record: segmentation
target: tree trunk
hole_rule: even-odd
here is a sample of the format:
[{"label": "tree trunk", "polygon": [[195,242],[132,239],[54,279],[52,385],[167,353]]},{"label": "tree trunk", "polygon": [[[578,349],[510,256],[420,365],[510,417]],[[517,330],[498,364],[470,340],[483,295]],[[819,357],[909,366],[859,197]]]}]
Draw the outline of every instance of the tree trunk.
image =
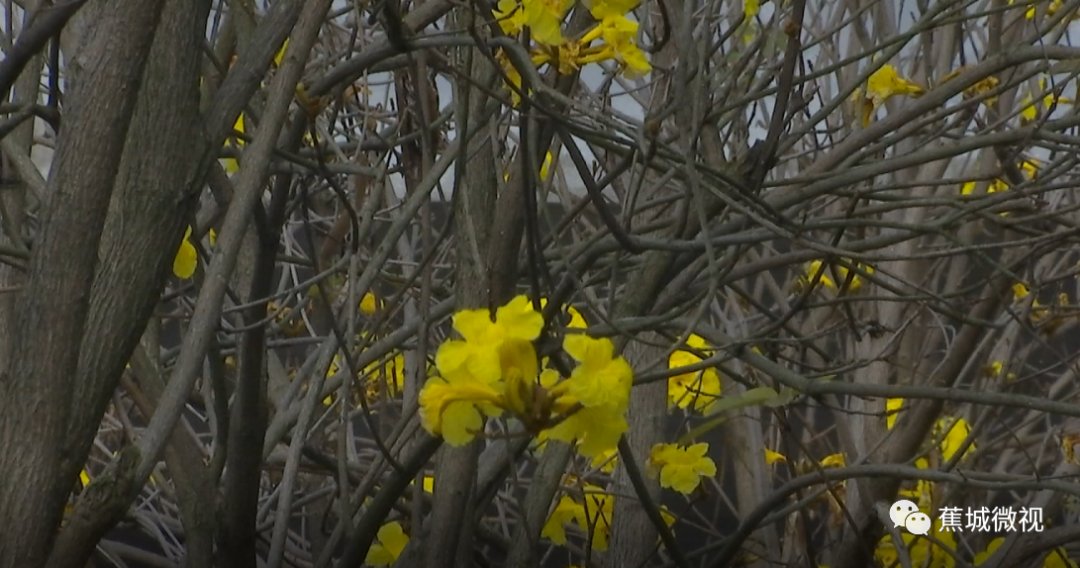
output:
[{"label": "tree trunk", "polygon": [[11,353],[19,355],[6,362],[0,384],[0,446],[6,449],[0,457],[0,476],[6,481],[0,489],[0,526],[6,527],[0,541],[0,567],[25,568],[43,564],[74,477],[68,477],[61,465],[73,456],[66,455],[69,408],[78,379],[79,346],[87,326],[92,281],[98,262],[98,249],[129,126],[163,2],[113,5],[101,22],[88,54],[91,60],[71,99],[48,185],[49,203],[31,255],[25,289],[20,293],[13,320],[21,333],[14,337]]}]

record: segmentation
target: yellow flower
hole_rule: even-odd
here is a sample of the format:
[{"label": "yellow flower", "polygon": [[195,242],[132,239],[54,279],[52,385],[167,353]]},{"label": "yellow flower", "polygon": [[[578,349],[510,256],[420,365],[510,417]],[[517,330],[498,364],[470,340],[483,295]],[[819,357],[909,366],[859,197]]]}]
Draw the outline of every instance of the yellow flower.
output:
[{"label": "yellow flower", "polygon": [[1051,551],[1044,559],[1042,566],[1042,568],[1078,568],[1078,564],[1072,560],[1068,558],[1068,554],[1065,549],[1060,547]]},{"label": "yellow flower", "polygon": [[1013,293],[1013,298],[1015,302],[1023,300],[1030,295],[1030,290],[1026,283],[1018,282],[1013,284],[1011,288]]},{"label": "yellow flower", "polygon": [[[225,171],[230,174],[235,173],[239,168],[237,160],[233,158],[224,158],[223,163]],[[233,130],[241,134],[245,134],[245,118],[242,112],[238,117],[234,124]],[[226,142],[226,146],[231,146],[238,148],[245,146],[245,141],[239,137],[232,137]]]},{"label": "yellow flower", "polygon": [[498,308],[493,322],[487,309],[459,311],[453,318],[453,326],[465,339],[444,342],[436,354],[436,366],[441,373],[446,374],[463,368],[477,380],[491,382],[499,380],[502,373],[499,350],[507,342],[521,341],[530,342],[537,338],[543,326],[542,315],[535,311],[526,296],[517,296],[506,305]]},{"label": "yellow flower", "polygon": [[772,450],[768,448],[763,448],[765,456],[765,461],[767,465],[771,465],[775,464],[779,462],[786,462],[787,460],[786,456],[778,452]]},{"label": "yellow flower", "polygon": [[819,463],[822,468],[835,467],[844,467],[846,464],[846,460],[843,453],[833,453],[822,459]]},{"label": "yellow flower", "polygon": [[[941,519],[934,519],[932,533],[946,550],[926,537],[913,535],[905,531],[901,531],[901,539],[907,547],[912,566],[932,568],[953,568],[957,565],[955,559],[956,551],[956,541],[954,533],[941,530]],[[874,554],[879,566],[900,566],[899,558],[891,535],[887,534],[882,537],[877,546]]]},{"label": "yellow flower", "polygon": [[[935,428],[936,434],[942,436],[939,445],[943,457],[946,461],[951,460],[956,453],[962,448],[971,431],[969,423],[962,418],[955,418],[946,416],[938,420]],[[975,445],[973,442],[965,452],[963,457],[965,457],[975,450]]]},{"label": "yellow flower", "polygon": [[607,549],[607,538],[614,507],[614,498],[595,485],[585,484],[583,491],[584,501],[580,502],[567,495],[563,495],[542,528],[541,536],[559,545],[565,545],[567,541],[565,527],[572,523],[588,535],[591,531],[593,549],[603,551]]},{"label": "yellow flower", "polygon": [[274,56],[273,61],[274,67],[280,67],[284,58],[287,49],[289,44],[289,40],[290,39],[286,38],[281,46]]},{"label": "yellow flower", "polygon": [[586,0],[585,3],[593,17],[598,21],[613,17],[624,17],[636,7],[640,0]]},{"label": "yellow flower", "polygon": [[[999,80],[994,76],[987,76],[964,90],[965,95],[973,98],[993,91],[999,84]],[[991,106],[997,101],[997,96],[987,96],[983,100],[984,105]]]},{"label": "yellow flower", "polygon": [[554,405],[557,409],[569,409],[571,413],[553,427],[541,433],[541,439],[551,438],[569,443],[577,441],[580,453],[586,457],[593,458],[615,447],[619,438],[628,428],[625,416],[632,380],[632,370],[623,357],[614,357],[614,345],[607,339],[594,339],[581,334],[567,336],[564,340],[564,350],[579,362],[569,379],[559,382],[550,388],[550,394],[555,398]]},{"label": "yellow flower", "polygon": [[364,314],[369,316],[374,315],[381,306],[382,303],[372,292],[368,291],[363,296],[359,304],[359,310]]},{"label": "yellow flower", "polygon": [[505,34],[509,36],[516,36],[522,29],[525,24],[525,14],[518,0],[499,0],[499,1],[493,12],[497,22]]},{"label": "yellow flower", "polygon": [[[512,63],[507,55],[500,49],[496,54],[496,59],[505,74],[505,79],[507,89],[510,93],[512,106],[516,107],[519,106],[521,97],[520,93],[522,88],[522,79],[519,71]],[[507,180],[509,176],[507,173]]]},{"label": "yellow flower", "polygon": [[591,535],[593,549],[605,552],[608,548],[608,535],[614,511],[614,496],[607,493],[600,487],[586,483],[583,489],[583,503],[582,514],[576,521],[579,527]]},{"label": "yellow flower", "polygon": [[869,124],[875,112],[890,98],[896,95],[920,96],[926,91],[923,87],[899,75],[895,67],[889,64],[885,64],[872,74],[868,79],[865,95],[862,99],[862,122],[865,127]]},{"label": "yellow flower", "polygon": [[[1038,88],[1040,92],[1044,93],[1041,98],[1042,108],[1048,110],[1056,105],[1071,104],[1073,100],[1055,95],[1052,91],[1048,92],[1047,77],[1040,77],[1038,81]],[[1038,105],[1034,103],[1032,94],[1028,94],[1022,99],[1020,116],[1023,122],[1029,122],[1033,121],[1038,117],[1039,113]]]},{"label": "yellow flower", "polygon": [[651,66],[645,54],[637,47],[635,40],[639,26],[638,22],[630,20],[623,16],[605,18],[599,25],[600,34],[603,38],[607,48],[601,53],[624,64],[628,73],[633,76],[639,77],[651,72]]},{"label": "yellow flower", "polygon": [[562,495],[558,502],[542,528],[541,536],[548,539],[561,546],[565,546],[567,542],[565,530],[565,526],[580,516],[584,516],[584,507],[568,495]]},{"label": "yellow flower", "polygon": [[[669,406],[675,406],[685,409],[689,408],[698,412],[704,412],[721,396],[721,387],[720,376],[714,367],[698,371],[671,376],[668,381],[668,396]],[[703,359],[692,352],[683,350],[676,350],[669,356],[668,369],[674,369],[700,363]],[[708,352],[705,339],[696,334],[691,334],[686,341],[687,346],[700,351]]]},{"label": "yellow flower", "polygon": [[622,356],[615,357],[613,343],[607,339],[595,339],[583,334],[567,335],[563,342],[564,350],[579,363],[565,383],[566,387],[565,393],[575,401],[586,407],[611,406],[616,408],[625,409],[628,403],[633,371]]},{"label": "yellow flower", "polygon": [[[546,152],[545,158],[540,168],[539,174],[539,178],[544,181],[550,179],[553,162],[553,156],[550,150]],[[578,313],[571,306],[569,309],[573,311],[572,313]]]},{"label": "yellow flower", "polygon": [[[1024,177],[1030,180],[1037,177],[1039,166],[1038,161],[1032,158],[1025,158],[1017,165]],[[1007,190],[1011,186],[1004,179],[996,178],[987,185],[986,193],[989,194]],[[961,194],[965,196],[974,194],[977,186],[977,181],[966,181],[961,186]],[[1007,211],[1000,214],[1006,215]]]},{"label": "yellow flower", "polygon": [[362,371],[367,378],[367,387],[366,392],[369,399],[376,399],[385,388],[390,397],[397,397],[404,391],[405,373],[405,359],[403,353],[397,352],[385,365],[377,361],[370,364]]},{"label": "yellow flower", "polygon": [[597,468],[601,471],[605,473],[611,474],[618,462],[618,452],[617,448],[611,448],[611,449],[601,452],[593,458],[590,465]]},{"label": "yellow flower", "polygon": [[377,534],[377,542],[372,544],[365,559],[365,563],[374,566],[388,566],[394,564],[410,540],[404,532],[400,522],[395,521],[382,525]]},{"label": "yellow flower", "polygon": [[471,441],[482,428],[483,416],[497,417],[507,405],[506,394],[507,380],[515,381],[515,389],[523,382],[535,380],[537,368],[536,357],[531,341],[537,338],[543,326],[542,316],[534,310],[526,296],[518,296],[497,310],[493,322],[487,310],[463,310],[453,316],[453,326],[465,340],[448,340],[441,345],[436,353],[436,366],[441,376],[429,379],[419,394],[421,422],[430,433],[443,436],[450,445],[462,445]]},{"label": "yellow flower", "polygon": [[[856,292],[862,287],[863,279],[858,271],[864,272],[871,275],[875,272],[874,268],[868,264],[847,262],[855,265],[858,270],[849,280],[849,269],[845,266],[838,264],[825,266],[823,260],[815,260],[808,263],[800,280],[802,285],[809,285],[820,271],[818,283],[829,290],[838,291],[838,286],[843,288],[839,293]],[[835,274],[836,280],[832,278]]]},{"label": "yellow flower", "polygon": [[711,477],[716,475],[717,470],[714,461],[706,456],[709,447],[707,443],[698,443],[684,448],[674,444],[658,444],[653,447],[650,454],[650,466],[659,471],[661,487],[670,488],[681,493],[688,495],[696,489],[700,482],[701,477]]},{"label": "yellow flower", "polygon": [[[565,312],[569,319],[566,327],[570,329],[586,329],[588,326],[587,322],[581,313],[571,305],[567,305],[565,308]],[[547,297],[541,297],[540,300],[541,309],[546,308],[547,304]],[[550,160],[551,155],[549,151],[548,156]],[[541,170],[541,176],[543,176],[543,170]],[[545,160],[545,164],[549,163]]]},{"label": "yellow flower", "polygon": [[482,413],[493,417],[501,414],[501,410],[498,406],[502,400],[502,394],[490,385],[470,380],[462,374],[451,374],[458,380],[449,380],[439,377],[432,378],[425,384],[419,395],[420,413],[422,424],[426,430],[435,435],[441,435],[450,445],[459,446],[469,443],[479,433],[483,425]]},{"label": "yellow flower", "polygon": [[[914,484],[914,489],[902,489],[898,491],[898,496],[907,499],[912,500],[916,503],[920,510],[929,510],[933,508],[933,482],[925,480],[916,480]],[[929,460],[925,457],[920,457],[915,460],[914,464],[917,469],[929,469]]]},{"label": "yellow flower", "polygon": [[175,276],[181,279],[190,279],[194,274],[196,268],[198,256],[196,249],[190,240],[193,229],[189,226],[186,230],[184,237],[175,255],[172,269]]},{"label": "yellow flower", "polygon": [[897,418],[903,406],[904,399],[900,398],[890,398],[886,400],[886,421],[887,429],[891,430],[894,426]]},{"label": "yellow flower", "polygon": [[523,0],[522,4],[524,8],[524,22],[530,29],[532,39],[543,45],[555,46],[563,44],[564,40],[561,31],[562,20],[573,4],[573,0]]},{"label": "yellow flower", "polygon": [[616,446],[620,437],[628,428],[625,416],[625,410],[609,406],[584,407],[571,414],[555,426],[541,433],[541,440],[548,438],[563,441],[567,443],[577,442],[579,451],[584,457],[593,458]]}]

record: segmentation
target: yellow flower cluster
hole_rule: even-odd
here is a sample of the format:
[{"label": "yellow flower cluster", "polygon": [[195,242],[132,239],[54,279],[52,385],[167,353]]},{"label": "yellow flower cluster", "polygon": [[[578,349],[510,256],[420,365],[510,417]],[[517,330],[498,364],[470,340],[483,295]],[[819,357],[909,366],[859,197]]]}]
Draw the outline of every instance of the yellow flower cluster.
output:
[{"label": "yellow flower cluster", "polygon": [[670,488],[686,495],[692,493],[698,486],[702,477],[712,477],[716,475],[717,469],[713,460],[706,456],[709,447],[708,443],[699,443],[684,447],[673,444],[667,444],[662,443],[654,446],[651,451],[649,461],[651,468],[658,473],[661,487]]},{"label": "yellow flower cluster", "polygon": [[[1068,319],[1076,317],[1077,307],[1072,301],[1067,293],[1062,292],[1058,294],[1056,303],[1044,304],[1036,298],[1031,298],[1029,310],[1028,319],[1032,326],[1036,327],[1044,334],[1049,336],[1055,333]],[[1018,282],[1012,285],[1013,298],[1014,304],[1026,302],[1031,293],[1030,289],[1026,283]],[[992,377],[1000,374],[1000,362],[998,362],[998,373],[987,373]],[[1014,374],[1011,378],[1015,378]]]},{"label": "yellow flower cluster", "polygon": [[[580,492],[583,498],[579,500],[569,495],[562,495],[542,528],[541,536],[561,546],[565,546],[567,542],[566,527],[576,525],[577,529],[588,535],[594,550],[605,551],[608,547],[608,535],[614,511],[614,495],[605,492],[603,488],[593,484],[583,483]],[[661,516],[669,527],[675,523],[676,519],[665,507],[661,507]]]},{"label": "yellow flower cluster", "polygon": [[[970,424],[963,418],[948,416],[944,416],[937,421],[934,430],[934,437],[939,440],[939,447],[942,458],[946,461],[950,461],[963,446],[971,431]],[[886,427],[890,430],[894,427],[899,414],[903,408],[905,400],[901,398],[891,398],[886,400]],[[976,449],[973,442],[967,449],[962,457],[965,458]]]},{"label": "yellow flower cluster", "polygon": [[[1025,178],[1031,180],[1035,179],[1038,173],[1038,162],[1034,159],[1023,159],[1018,165],[1018,167]],[[1008,182],[1000,178],[996,178],[989,183],[986,189],[986,193],[989,194],[1007,190],[1010,186]],[[977,181],[967,181],[962,184],[961,189],[961,195],[967,196],[974,194],[977,186]]]},{"label": "yellow flower cluster", "polygon": [[[652,70],[645,53],[635,44],[639,23],[627,17],[640,0],[592,0],[586,4],[597,24],[576,39],[568,39],[563,34],[562,23],[574,3],[572,0],[500,0],[492,13],[505,34],[515,36],[528,28],[533,44],[531,51],[532,63],[537,66],[548,64],[554,65],[562,74],[569,74],[586,64],[612,60],[621,65],[625,73],[632,76],[643,76]],[[501,52],[497,57],[511,85],[521,88],[520,73]],[[515,90],[513,103],[517,104],[517,95]],[[600,44],[592,45],[596,40],[603,40]]]},{"label": "yellow flower cluster", "polygon": [[471,441],[482,430],[484,417],[497,417],[508,411],[542,440],[553,439],[578,444],[581,454],[591,458],[613,448],[627,427],[625,415],[632,383],[632,369],[623,358],[614,354],[614,346],[610,340],[592,338],[580,333],[565,337],[563,348],[578,364],[569,377],[563,377],[553,369],[541,369],[533,343],[543,329],[543,319],[525,296],[518,296],[497,310],[493,321],[487,310],[463,310],[453,316],[453,327],[465,339],[445,341],[436,353],[437,376],[428,380],[419,396],[422,423],[430,433],[441,436],[452,445],[462,445]]},{"label": "yellow flower cluster", "polygon": [[[1072,104],[1072,100],[1067,98],[1058,96],[1048,90],[1047,77],[1040,77],[1038,81],[1038,89],[1041,94],[1042,112],[1048,112],[1051,108],[1065,104]],[[1022,107],[1020,114],[1023,123],[1036,121],[1040,114],[1040,110],[1037,103],[1033,102],[1032,94],[1028,93],[1023,99],[1021,103]]]},{"label": "yellow flower cluster", "polygon": [[566,526],[572,523],[591,536],[592,548],[598,551],[606,551],[608,546],[608,533],[614,510],[614,497],[604,492],[601,487],[585,483],[583,490],[584,499],[580,502],[569,495],[562,495],[542,529],[541,536],[561,546],[567,545]]},{"label": "yellow flower cluster", "polygon": [[[934,519],[931,532],[936,538],[936,542],[924,537],[901,531],[901,537],[908,550],[911,566],[938,568],[952,568],[956,566],[956,539],[954,533],[942,530],[941,519]],[[879,542],[873,553],[878,566],[901,566],[898,553],[890,535],[886,534]]]},{"label": "yellow flower cluster", "polygon": [[[940,519],[935,519],[933,533],[939,539],[935,542],[903,532],[901,536],[906,546],[913,565],[949,568],[955,567],[956,541],[953,533],[941,531]],[[944,416],[935,423],[933,437],[938,440],[937,448],[943,461],[952,460],[963,448],[971,432],[971,425],[964,418]],[[921,510],[933,510],[934,485],[931,481],[917,480],[913,489],[903,489],[898,492],[899,497],[914,501]],[[875,550],[875,558],[883,566],[895,565],[897,561],[896,547],[889,535],[885,535],[879,542]],[[887,428],[892,429],[904,405],[904,398],[891,398],[886,401]],[[915,459],[915,466],[920,469],[930,468],[930,460],[924,456]],[[975,444],[971,443],[960,457],[965,458],[975,450]]]}]

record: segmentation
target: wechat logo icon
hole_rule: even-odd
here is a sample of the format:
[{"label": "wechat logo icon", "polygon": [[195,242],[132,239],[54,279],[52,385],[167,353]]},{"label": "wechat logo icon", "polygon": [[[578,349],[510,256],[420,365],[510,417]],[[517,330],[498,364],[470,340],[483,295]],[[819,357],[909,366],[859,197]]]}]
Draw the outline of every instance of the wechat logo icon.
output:
[{"label": "wechat logo icon", "polygon": [[929,516],[919,511],[917,505],[909,500],[899,500],[892,504],[889,511],[890,517],[895,527],[903,527],[910,533],[914,535],[926,535],[929,531],[932,524]]}]

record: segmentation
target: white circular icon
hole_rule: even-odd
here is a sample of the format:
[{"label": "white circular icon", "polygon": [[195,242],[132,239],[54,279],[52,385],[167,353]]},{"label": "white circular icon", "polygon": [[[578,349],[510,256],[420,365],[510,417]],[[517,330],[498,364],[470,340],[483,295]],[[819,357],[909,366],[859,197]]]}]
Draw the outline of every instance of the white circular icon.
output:
[{"label": "white circular icon", "polygon": [[905,519],[910,515],[918,512],[918,508],[916,504],[909,500],[897,500],[890,508],[889,515],[895,527],[901,527],[905,526]]},{"label": "white circular icon", "polygon": [[931,519],[927,514],[917,511],[906,516],[904,527],[913,535],[926,535],[929,531],[931,527]]}]

